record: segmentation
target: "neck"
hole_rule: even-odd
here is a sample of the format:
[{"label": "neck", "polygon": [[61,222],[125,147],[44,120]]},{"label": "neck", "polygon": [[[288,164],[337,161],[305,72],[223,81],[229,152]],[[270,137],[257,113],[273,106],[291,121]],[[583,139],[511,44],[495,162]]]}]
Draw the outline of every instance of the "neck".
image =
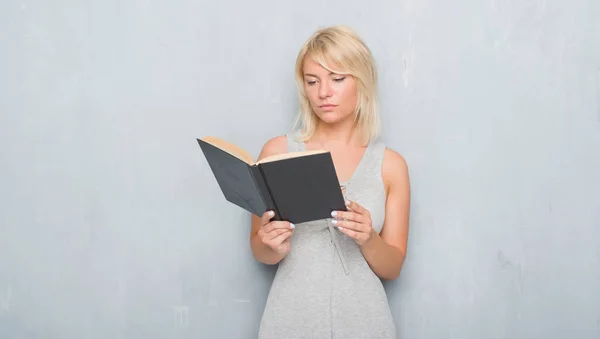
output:
[{"label": "neck", "polygon": [[320,122],[317,126],[314,134],[312,138],[314,143],[329,148],[345,147],[349,146],[356,147],[361,147],[362,145],[357,134],[357,130],[352,120],[348,121],[345,121],[338,124],[327,124]]}]

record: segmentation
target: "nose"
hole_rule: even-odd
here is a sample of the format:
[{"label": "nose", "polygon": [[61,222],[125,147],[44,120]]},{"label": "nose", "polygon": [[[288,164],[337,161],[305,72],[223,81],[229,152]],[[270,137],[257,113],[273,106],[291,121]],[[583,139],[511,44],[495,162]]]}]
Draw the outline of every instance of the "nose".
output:
[{"label": "nose", "polygon": [[321,82],[320,81],[319,93],[319,97],[322,99],[326,98],[331,96],[331,86],[325,81]]}]

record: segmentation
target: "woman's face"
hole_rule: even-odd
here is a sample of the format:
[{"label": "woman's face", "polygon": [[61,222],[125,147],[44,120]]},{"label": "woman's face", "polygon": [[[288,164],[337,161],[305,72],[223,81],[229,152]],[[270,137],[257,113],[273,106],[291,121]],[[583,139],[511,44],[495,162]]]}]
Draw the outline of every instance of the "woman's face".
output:
[{"label": "woman's face", "polygon": [[304,89],[313,110],[322,121],[326,123],[338,123],[347,119],[353,119],[354,112],[357,102],[357,93],[356,82],[353,76],[347,75],[331,73],[310,57],[306,57],[303,64],[304,82]]}]

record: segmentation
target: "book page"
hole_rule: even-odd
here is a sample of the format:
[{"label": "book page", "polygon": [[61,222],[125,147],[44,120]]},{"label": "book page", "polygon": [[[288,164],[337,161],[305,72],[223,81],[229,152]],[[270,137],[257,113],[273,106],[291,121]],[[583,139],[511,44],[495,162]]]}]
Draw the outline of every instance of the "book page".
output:
[{"label": "book page", "polygon": [[218,138],[211,136],[207,136],[201,139],[201,140],[206,142],[230,154],[251,165],[254,163],[253,157],[246,151],[238,146]]},{"label": "book page", "polygon": [[310,150],[312,151],[307,151],[291,152],[274,155],[265,158],[257,162],[256,164],[264,163],[268,162],[272,162],[281,160],[306,156],[317,154],[327,153],[327,151],[323,150]]}]

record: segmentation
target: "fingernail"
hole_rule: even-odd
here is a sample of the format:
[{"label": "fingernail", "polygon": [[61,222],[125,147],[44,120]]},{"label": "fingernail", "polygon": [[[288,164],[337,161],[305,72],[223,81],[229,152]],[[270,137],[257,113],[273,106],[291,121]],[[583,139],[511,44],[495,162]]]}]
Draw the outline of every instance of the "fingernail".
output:
[{"label": "fingernail", "polygon": [[296,226],[292,223],[290,223],[290,228],[294,229],[295,227]]},{"label": "fingernail", "polygon": [[346,200],[345,203],[346,205],[350,205],[350,201],[348,200]]},{"label": "fingernail", "polygon": [[332,211],[331,214],[334,218],[337,214],[337,211]]},{"label": "fingernail", "polygon": [[270,211],[269,214],[269,216],[274,216],[274,212],[272,211]]},{"label": "fingernail", "polygon": [[336,219],[332,219],[332,224],[334,224],[334,226],[337,222],[337,220]]}]

